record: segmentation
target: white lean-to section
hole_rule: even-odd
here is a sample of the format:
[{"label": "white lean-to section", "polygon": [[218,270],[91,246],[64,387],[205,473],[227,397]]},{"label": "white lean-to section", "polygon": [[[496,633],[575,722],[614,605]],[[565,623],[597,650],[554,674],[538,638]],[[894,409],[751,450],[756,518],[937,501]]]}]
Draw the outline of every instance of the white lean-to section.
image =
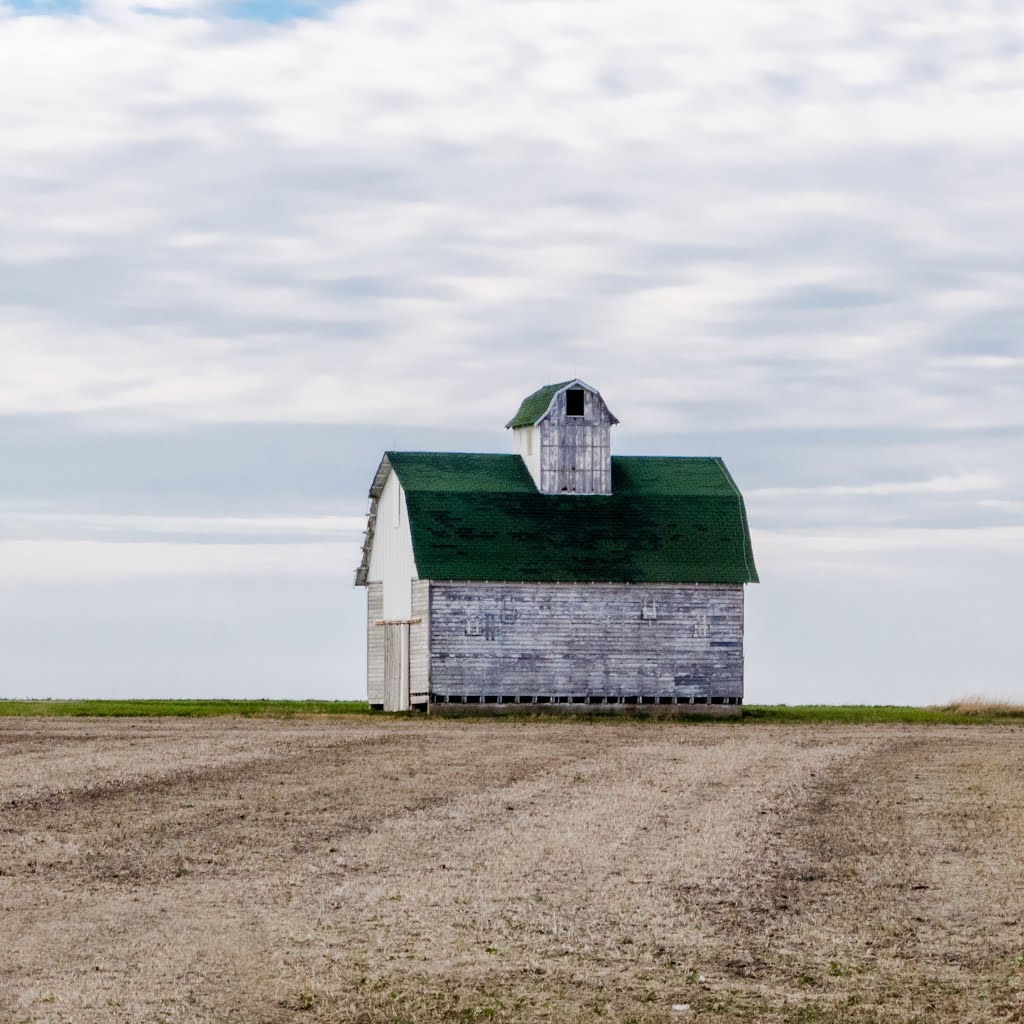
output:
[{"label": "white lean-to section", "polygon": [[368,570],[368,582],[380,582],[383,586],[382,619],[389,621],[412,619],[412,581],[417,578],[405,494],[396,474],[392,471],[388,476],[377,504],[377,513]]},{"label": "white lean-to section", "polygon": [[513,452],[521,456],[534,481],[538,488],[540,487],[541,471],[541,445],[540,428],[536,426],[513,428]]}]

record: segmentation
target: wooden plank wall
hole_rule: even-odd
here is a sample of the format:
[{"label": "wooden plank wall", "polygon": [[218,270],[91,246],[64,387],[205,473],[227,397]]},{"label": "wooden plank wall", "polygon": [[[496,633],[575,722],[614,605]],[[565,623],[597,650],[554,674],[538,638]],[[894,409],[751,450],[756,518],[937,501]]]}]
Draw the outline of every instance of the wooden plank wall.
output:
[{"label": "wooden plank wall", "polygon": [[430,593],[429,580],[414,580],[411,585],[412,623],[410,627],[410,700],[411,704],[424,703],[428,700],[430,670],[429,641]]},{"label": "wooden plank wall", "polygon": [[432,695],[594,695],[741,698],[743,694],[743,588],[737,585],[668,585],[469,583],[432,583],[430,595],[430,666]]},{"label": "wooden plank wall", "polygon": [[540,423],[540,490],[544,493],[611,494],[610,414],[600,395],[585,390],[585,416],[569,417],[566,413],[566,391],[555,396],[550,414]]},{"label": "wooden plank wall", "polygon": [[367,584],[367,699],[370,704],[384,704],[384,663],[386,636],[386,627],[375,624],[383,618],[383,585],[380,581]]}]

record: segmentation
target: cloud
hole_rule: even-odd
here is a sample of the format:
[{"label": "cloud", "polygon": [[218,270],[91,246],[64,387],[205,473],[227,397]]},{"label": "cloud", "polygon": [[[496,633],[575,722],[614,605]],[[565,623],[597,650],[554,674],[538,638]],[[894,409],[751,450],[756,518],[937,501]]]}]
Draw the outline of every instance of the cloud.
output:
[{"label": "cloud", "polygon": [[981,527],[962,529],[926,528],[851,529],[824,531],[753,531],[759,559],[796,561],[809,560],[816,563],[825,558],[833,561],[849,559],[848,569],[857,572],[859,556],[866,553],[926,552],[985,552],[1016,557],[1024,556],[1024,525]]},{"label": "cloud", "polygon": [[1020,501],[1009,499],[984,499],[977,502],[978,507],[997,510],[1024,510],[1024,501]]},{"label": "cloud", "polygon": [[1020,15],[993,16],[979,0],[940,21],[851,2],[776,8],[735,0],[701,11],[651,0],[630,4],[519,4],[367,0],[273,26],[229,18],[215,5],[187,5],[179,18],[124,0],[93,0],[79,14],[3,18],[0,57],[8,82],[0,101],[5,130],[0,212],[0,322],[7,356],[0,411],[131,411],[190,420],[481,423],[540,383],[576,373],[608,389],[623,420],[648,431],[693,429],[695,410],[716,425],[939,427],[1022,423],[1019,289],[1022,127],[1017,111],[1024,73]]},{"label": "cloud", "polygon": [[5,585],[34,583],[79,582],[97,582],[160,577],[175,577],[195,583],[208,577],[251,578],[300,578],[309,581],[324,577],[334,578],[340,583],[353,577],[359,558],[359,545],[355,543],[259,543],[192,543],[80,540],[0,540],[0,557]]},{"label": "cloud", "polygon": [[[319,646],[301,631],[359,560],[354,519],[382,448],[502,449],[500,426],[537,385],[578,375],[601,389],[619,418],[617,451],[724,455],[748,497],[764,585],[751,595],[751,636],[775,647],[774,660],[749,651],[753,683],[817,673],[831,651],[860,649],[845,633],[824,654],[800,625],[831,594],[837,621],[875,621],[878,574],[903,573],[901,597],[909,605],[933,565],[961,575],[977,593],[1003,595],[1020,553],[1024,363],[1020,165],[1024,159],[1024,13],[970,0],[936,12],[862,2],[684,5],[658,0],[528,3],[499,0],[362,0],[344,5],[104,0],[31,8],[0,4],[0,330],[4,354],[0,404],[5,530],[0,552],[20,657],[5,673],[26,679],[44,644],[30,629],[67,589],[59,633],[89,644],[82,606],[102,618],[108,661],[52,662],[45,686],[79,671],[131,687],[147,668],[143,641],[132,664],[122,659],[123,609],[139,596],[138,632],[159,651],[166,608],[204,655],[204,681],[228,677],[212,608],[245,607],[246,679],[276,631],[294,640],[276,666]],[[917,623],[950,622],[966,585],[952,575]],[[863,658],[844,660],[848,697],[868,673]],[[877,658],[905,651],[904,630],[892,629]],[[272,594],[307,586],[303,597],[278,606]],[[162,663],[167,680],[181,674],[173,652]],[[318,663],[326,693],[337,666]],[[23,581],[40,603],[23,613]],[[334,642],[335,612],[318,625]],[[345,621],[357,647],[360,613]]]},{"label": "cloud", "polygon": [[269,538],[287,538],[297,542],[359,536],[365,528],[366,520],[361,516],[301,515],[209,516],[159,515],[29,511],[4,510],[0,535],[69,539],[78,536],[104,536],[124,539],[139,536],[220,540],[230,538],[265,541]]},{"label": "cloud", "polygon": [[747,492],[748,497],[753,500],[769,498],[783,498],[804,495],[829,496],[861,496],[952,495],[997,489],[1003,483],[1000,479],[988,473],[967,473],[935,477],[927,480],[882,482],[851,485],[823,485],[811,487],[792,487],[758,488]]}]

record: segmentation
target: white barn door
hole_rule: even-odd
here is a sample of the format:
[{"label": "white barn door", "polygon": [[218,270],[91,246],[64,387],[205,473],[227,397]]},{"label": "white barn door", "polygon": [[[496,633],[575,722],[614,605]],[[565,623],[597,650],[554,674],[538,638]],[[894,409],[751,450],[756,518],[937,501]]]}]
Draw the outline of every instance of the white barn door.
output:
[{"label": "white barn door", "polygon": [[384,656],[384,711],[406,711],[410,708],[409,637],[409,623],[387,623]]}]

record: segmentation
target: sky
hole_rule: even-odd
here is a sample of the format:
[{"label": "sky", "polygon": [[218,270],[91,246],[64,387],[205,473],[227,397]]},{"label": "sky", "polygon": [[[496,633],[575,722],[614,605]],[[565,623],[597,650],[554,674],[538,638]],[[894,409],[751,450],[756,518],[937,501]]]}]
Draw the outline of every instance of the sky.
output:
[{"label": "sky", "polygon": [[576,375],[599,389],[620,421],[612,440],[619,454],[722,455],[745,494],[761,584],[747,588],[746,701],[933,704],[968,694],[1024,699],[1020,580],[1024,572],[1024,8],[1011,2],[687,3],[664,0],[353,0],[339,4],[282,0],[0,0],[0,697],[362,697],[365,592],[353,586],[371,478],[385,448],[510,452],[504,425],[527,392]]}]

